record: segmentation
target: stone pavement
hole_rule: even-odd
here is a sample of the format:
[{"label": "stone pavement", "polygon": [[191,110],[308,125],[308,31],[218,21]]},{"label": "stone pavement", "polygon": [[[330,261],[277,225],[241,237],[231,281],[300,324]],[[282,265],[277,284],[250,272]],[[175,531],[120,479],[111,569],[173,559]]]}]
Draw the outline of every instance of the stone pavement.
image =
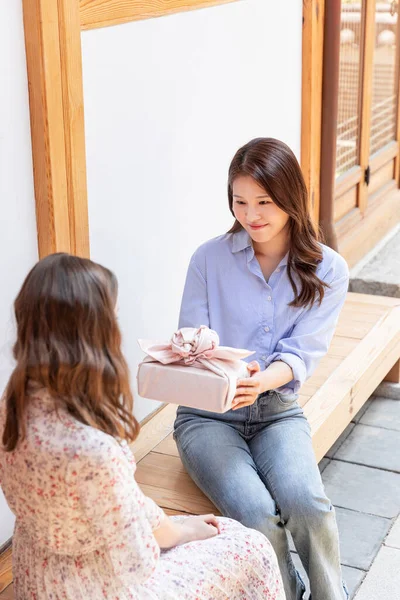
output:
[{"label": "stone pavement", "polygon": [[390,296],[400,298],[400,226],[397,226],[368,254],[350,271],[350,283],[349,290],[353,292]]},{"label": "stone pavement", "polygon": [[[400,600],[400,390],[400,385],[382,384],[375,392],[319,464],[327,494],[335,507],[340,537],[341,557],[344,577],[350,592],[350,598],[357,600]],[[308,580],[292,544],[294,562],[304,580]]]},{"label": "stone pavement", "polygon": [[[327,493],[336,508],[341,544],[343,571],[352,597],[356,600],[400,600],[400,384],[382,383],[319,465]],[[397,226],[361,261],[350,271],[350,291],[396,297],[400,298],[400,226]]]}]

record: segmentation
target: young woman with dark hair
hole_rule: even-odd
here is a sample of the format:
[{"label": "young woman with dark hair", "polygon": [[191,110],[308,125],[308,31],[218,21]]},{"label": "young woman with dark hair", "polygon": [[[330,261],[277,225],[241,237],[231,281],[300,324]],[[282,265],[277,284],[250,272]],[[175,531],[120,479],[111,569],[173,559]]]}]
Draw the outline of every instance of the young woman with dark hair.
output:
[{"label": "young woman with dark hair", "polygon": [[174,434],[182,460],[194,480],[222,513],[264,533],[270,540],[278,557],[287,600],[302,600],[305,587],[291,560],[287,532],[291,533],[297,551],[309,577],[313,600],[345,600],[347,593],[341,577],[338,534],[334,510],[325,493],[313,450],[309,425],[297,400],[299,390],[328,350],[348,286],[348,268],[343,258],[320,242],[311,218],[306,188],[300,167],[292,151],[283,142],[269,138],[258,138],[238,150],[231,163],[228,180],[229,209],[236,220],[229,232],[205,243],[193,255],[189,267],[182,301],[179,327],[197,327],[205,325],[218,332],[221,345],[255,350],[254,360],[248,365],[249,377],[239,381],[233,409],[222,415],[179,406]]}]

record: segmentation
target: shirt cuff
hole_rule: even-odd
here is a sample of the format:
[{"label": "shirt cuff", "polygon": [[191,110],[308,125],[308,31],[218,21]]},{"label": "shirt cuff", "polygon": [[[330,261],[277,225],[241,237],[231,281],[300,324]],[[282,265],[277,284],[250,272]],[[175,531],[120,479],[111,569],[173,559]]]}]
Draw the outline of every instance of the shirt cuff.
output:
[{"label": "shirt cuff", "polygon": [[294,354],[290,353],[282,353],[276,352],[269,356],[265,364],[265,368],[269,367],[272,363],[277,361],[281,361],[287,364],[292,370],[294,376],[292,381],[285,385],[285,387],[293,388],[294,393],[298,393],[299,390],[305,381],[307,376],[307,372],[305,364],[303,360],[298,356]]}]

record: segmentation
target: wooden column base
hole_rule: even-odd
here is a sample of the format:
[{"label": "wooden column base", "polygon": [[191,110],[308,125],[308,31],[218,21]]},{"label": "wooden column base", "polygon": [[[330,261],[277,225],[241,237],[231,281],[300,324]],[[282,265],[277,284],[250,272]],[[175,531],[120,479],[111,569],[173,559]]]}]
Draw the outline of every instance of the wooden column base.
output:
[{"label": "wooden column base", "polygon": [[400,360],[398,360],[393,367],[386,376],[384,380],[384,381],[394,383],[400,383]]}]

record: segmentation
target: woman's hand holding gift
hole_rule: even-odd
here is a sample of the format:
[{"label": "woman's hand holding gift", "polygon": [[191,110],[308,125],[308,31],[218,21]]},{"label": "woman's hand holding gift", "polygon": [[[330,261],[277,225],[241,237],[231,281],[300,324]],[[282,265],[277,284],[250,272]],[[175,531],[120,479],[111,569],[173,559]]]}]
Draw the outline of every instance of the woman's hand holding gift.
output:
[{"label": "woman's hand holding gift", "polygon": [[263,393],[262,384],[260,366],[256,360],[246,365],[249,372],[249,378],[239,379],[237,383],[237,387],[235,396],[232,402],[232,410],[236,410],[254,404],[259,394]]},{"label": "woman's hand holding gift", "polygon": [[232,403],[232,410],[236,410],[242,408],[252,405],[257,399],[258,395],[267,391],[276,389],[292,381],[294,376],[291,367],[284,362],[278,361],[271,363],[268,368],[261,372],[259,363],[256,360],[247,365],[250,376],[250,378],[238,379],[236,393]]}]

